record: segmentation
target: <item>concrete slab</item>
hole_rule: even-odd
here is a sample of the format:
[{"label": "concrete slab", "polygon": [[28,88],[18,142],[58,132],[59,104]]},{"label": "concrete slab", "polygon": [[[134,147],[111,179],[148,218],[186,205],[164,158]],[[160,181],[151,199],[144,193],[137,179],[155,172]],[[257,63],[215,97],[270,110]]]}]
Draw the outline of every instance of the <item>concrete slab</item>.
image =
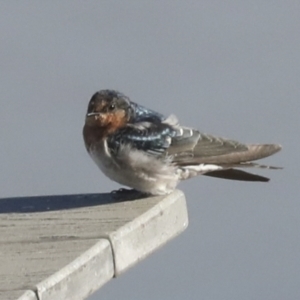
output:
[{"label": "concrete slab", "polygon": [[36,286],[39,300],[68,299],[77,300],[84,299],[94,292],[113,277],[114,273],[114,266],[111,246],[108,240],[102,239],[68,265],[43,281]]},{"label": "concrete slab", "polygon": [[17,299],[21,297],[35,297],[34,293],[26,292],[26,290],[38,291],[40,299],[82,299],[94,291],[112,277],[114,266],[116,276],[181,232],[187,225],[187,214],[184,196],[180,191],[176,191],[167,197],[154,197],[123,202],[116,202],[110,194],[95,194],[52,196],[13,198],[0,199],[0,299]]},{"label": "concrete slab", "polygon": [[155,250],[164,245],[169,240],[175,237],[183,231],[188,225],[188,218],[185,198],[183,193],[178,190],[169,195],[148,210],[148,211],[129,222],[114,232],[108,235],[112,244],[115,261],[115,276],[117,276],[136,263],[144,258]]},{"label": "concrete slab", "polygon": [[30,290],[17,290],[15,291],[11,290],[3,291],[4,290],[0,291],[0,299],[3,300],[39,300],[34,292]]},{"label": "concrete slab", "polygon": [[35,293],[32,291],[31,290],[27,290],[22,296],[17,299],[18,300],[40,300],[37,297],[36,293]]},{"label": "concrete slab", "polygon": [[47,278],[65,266],[95,244],[99,239],[93,239],[91,240],[67,240],[48,242],[24,242],[8,243],[4,244],[0,243],[1,254],[0,255],[0,279],[1,289],[9,290],[13,291],[22,290],[17,297],[21,296],[24,290],[35,290],[35,285],[41,281]]}]

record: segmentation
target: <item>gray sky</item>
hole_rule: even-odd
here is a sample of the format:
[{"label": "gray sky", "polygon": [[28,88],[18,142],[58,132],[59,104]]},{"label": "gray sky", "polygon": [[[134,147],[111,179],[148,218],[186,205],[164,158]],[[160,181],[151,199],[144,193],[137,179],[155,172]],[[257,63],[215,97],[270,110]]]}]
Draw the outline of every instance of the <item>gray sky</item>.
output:
[{"label": "gray sky", "polygon": [[118,89],[135,101],[165,114],[175,113],[182,123],[206,132],[247,142],[279,142],[285,147],[283,151],[264,162],[286,167],[281,171],[257,171],[272,178],[269,184],[237,182],[200,177],[179,185],[187,197],[190,225],[184,233],[160,250],[118,278],[110,282],[89,299],[220,299],[225,300],[240,299],[288,300],[300,298],[300,212],[298,168],[299,164],[300,66],[300,1],[122,1],[0,1],[0,62],[1,126],[0,185],[1,197],[57,194],[106,192],[119,187],[100,172],[85,151],[81,134],[87,103],[96,90],[107,88]]}]

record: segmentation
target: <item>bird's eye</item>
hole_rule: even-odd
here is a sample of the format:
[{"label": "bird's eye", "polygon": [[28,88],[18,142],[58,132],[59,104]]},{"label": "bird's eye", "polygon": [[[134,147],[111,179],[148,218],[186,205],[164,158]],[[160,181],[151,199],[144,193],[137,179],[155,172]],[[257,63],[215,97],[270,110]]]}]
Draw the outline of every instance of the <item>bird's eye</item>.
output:
[{"label": "bird's eye", "polygon": [[110,104],[110,106],[108,108],[109,111],[113,111],[115,108],[116,107],[114,103]]}]

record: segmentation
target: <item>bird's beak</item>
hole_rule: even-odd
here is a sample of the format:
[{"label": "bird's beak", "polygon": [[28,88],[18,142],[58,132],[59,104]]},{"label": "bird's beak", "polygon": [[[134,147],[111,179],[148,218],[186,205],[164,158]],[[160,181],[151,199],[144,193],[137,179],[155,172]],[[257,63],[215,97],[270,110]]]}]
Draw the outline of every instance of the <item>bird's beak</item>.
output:
[{"label": "bird's beak", "polygon": [[90,112],[92,113],[87,113],[86,117],[98,116],[102,113],[98,112]]}]

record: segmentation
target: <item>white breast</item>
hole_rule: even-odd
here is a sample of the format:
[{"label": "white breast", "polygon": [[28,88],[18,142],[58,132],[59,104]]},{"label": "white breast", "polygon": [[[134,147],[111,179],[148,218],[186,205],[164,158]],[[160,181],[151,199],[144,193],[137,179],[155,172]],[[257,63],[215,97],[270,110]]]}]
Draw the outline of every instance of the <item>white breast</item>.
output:
[{"label": "white breast", "polygon": [[92,147],[89,152],[91,157],[105,175],[111,179],[123,185],[128,186],[143,192],[160,195],[161,194],[167,194],[173,191],[176,187],[179,181],[178,174],[175,167],[168,163],[146,154],[142,151],[132,149],[128,146],[121,146],[117,156],[110,152],[105,141],[102,143],[97,145],[97,149]]},{"label": "white breast", "polygon": [[89,153],[91,157],[96,164],[106,176],[107,176],[111,179],[116,181],[115,176],[119,173],[120,169],[120,167],[115,161],[112,157],[111,153],[108,148],[106,141],[102,141],[104,142],[99,143],[95,146],[90,148]]}]

